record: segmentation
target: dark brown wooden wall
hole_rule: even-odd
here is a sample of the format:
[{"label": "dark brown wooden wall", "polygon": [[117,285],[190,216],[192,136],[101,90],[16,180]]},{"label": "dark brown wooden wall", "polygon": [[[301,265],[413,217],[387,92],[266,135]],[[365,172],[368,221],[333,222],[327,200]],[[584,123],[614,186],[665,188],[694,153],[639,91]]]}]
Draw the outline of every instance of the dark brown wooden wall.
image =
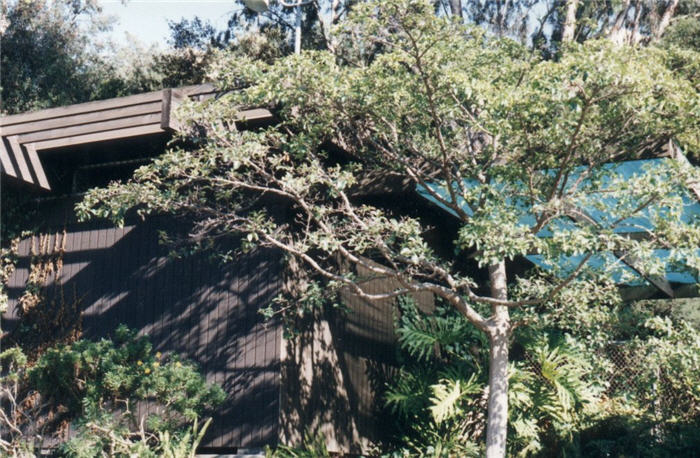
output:
[{"label": "dark brown wooden wall", "polygon": [[[281,261],[275,251],[259,250],[224,266],[202,254],[179,259],[167,258],[165,249],[158,242],[158,231],[174,223],[171,219],[157,218],[119,228],[97,223],[83,224],[72,222],[56,224],[62,211],[56,210],[56,214],[44,213],[53,222],[41,233],[54,235],[49,244],[53,246],[56,237],[66,231],[65,252],[58,282],[69,298],[76,292],[83,310],[83,337],[99,338],[110,334],[121,322],[148,335],[158,351],[176,353],[197,363],[210,381],[218,383],[228,394],[225,404],[217,411],[205,445],[209,447],[258,447],[276,442],[278,436],[281,330],[278,324],[264,321],[258,310],[269,303],[279,290]],[[17,301],[25,286],[30,265],[32,240],[36,247],[38,236],[21,241],[19,252],[19,263],[10,285],[10,308],[3,318],[3,329],[12,329],[17,322]]]},{"label": "dark brown wooden wall", "polygon": [[[295,338],[286,340],[283,355],[281,441],[287,443],[300,443],[305,433],[323,434],[329,451],[354,454],[373,454],[374,446],[386,438],[392,425],[383,397],[387,382],[397,368],[397,339],[394,322],[399,310],[395,300],[367,301],[345,290],[341,295],[342,308],[326,307],[300,323]],[[369,293],[382,293],[392,291],[400,287],[397,281],[389,278],[373,278],[362,282],[362,289]],[[414,297],[420,307],[428,312],[434,310],[434,297],[427,293],[418,293]],[[369,277],[368,272],[359,270],[358,275]]]}]

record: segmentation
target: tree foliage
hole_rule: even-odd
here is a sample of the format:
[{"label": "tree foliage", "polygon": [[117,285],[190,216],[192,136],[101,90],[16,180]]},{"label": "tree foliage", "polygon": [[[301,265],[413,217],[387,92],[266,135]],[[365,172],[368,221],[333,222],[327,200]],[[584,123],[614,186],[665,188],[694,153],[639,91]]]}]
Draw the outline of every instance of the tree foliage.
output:
[{"label": "tree foliage", "polygon": [[[120,216],[122,208],[143,204],[143,211],[187,211],[218,216],[199,228],[207,233],[235,229],[256,234],[261,241],[278,236],[287,241],[271,221],[244,211],[250,202],[238,198],[239,193],[259,189],[335,211],[350,227],[371,221],[370,233],[345,233],[341,241],[366,252],[376,247],[378,235],[392,244],[386,254],[419,274],[421,258],[432,262],[435,256],[421,240],[420,220],[390,218],[380,210],[357,205],[357,220],[337,208],[361,175],[360,167],[407,173],[433,198],[465,221],[456,244],[461,248],[478,247],[477,260],[483,264],[500,257],[510,258],[535,251],[555,257],[562,253],[638,249],[649,245],[649,240],[634,240],[613,232],[615,219],[602,228],[586,220],[560,231],[555,224],[562,216],[575,216],[575,208],[590,206],[607,173],[603,164],[651,151],[671,138],[685,138],[685,147],[698,148],[693,132],[697,107],[694,88],[666,69],[661,52],[655,49],[619,50],[600,41],[574,48],[560,62],[534,61],[513,42],[487,40],[476,30],[457,32],[431,16],[416,16],[414,11],[388,8],[387,19],[357,14],[356,23],[362,22],[367,41],[358,40],[358,49],[383,42],[392,49],[368,64],[360,54],[350,65],[339,65],[325,53],[311,53],[271,65],[222,56],[211,73],[224,90],[250,85],[246,90],[231,93],[188,115],[208,129],[205,148],[195,151],[175,150],[138,172],[133,182],[90,194],[80,207],[83,215]],[[678,195],[688,195],[686,184],[697,171],[670,161],[651,174],[641,174],[630,181],[614,181],[607,190],[626,198],[609,203],[606,210],[622,221],[635,214],[634,202],[648,195],[658,218],[680,210]],[[249,133],[215,127],[216,122],[231,122],[239,106],[266,106],[278,108],[284,122],[273,130]],[[674,224],[659,226],[652,238],[692,250],[696,240],[693,226]],[[313,246],[330,253],[339,248],[324,228],[305,233],[301,254]],[[519,223],[524,198],[536,214],[538,231],[548,226],[563,235],[549,238],[537,237],[533,229]],[[328,152],[320,149],[331,140],[358,159],[353,164],[324,166]],[[587,166],[577,182],[569,183],[567,179],[581,165]],[[384,36],[384,20],[399,28]],[[691,238],[676,241],[680,229]],[[211,200],[205,189],[221,195]],[[492,231],[495,224],[511,230]],[[318,215],[333,225],[332,216]],[[467,280],[458,287],[471,290]],[[440,196],[436,183],[447,193]],[[478,185],[463,188],[471,180]],[[625,129],[608,129],[613,124]],[[557,173],[540,173],[553,168]]]},{"label": "tree foliage", "polygon": [[10,114],[85,101],[95,97],[99,90],[104,75],[100,70],[100,47],[105,44],[103,34],[111,24],[102,14],[98,2],[94,0],[58,0],[54,2],[35,0],[3,3],[2,15],[6,26],[2,33],[2,54],[0,62],[2,70],[2,110]]},{"label": "tree foliage", "polygon": [[[698,150],[700,99],[691,81],[669,69],[666,52],[655,47],[622,49],[601,39],[568,45],[558,61],[541,60],[513,40],[489,38],[481,31],[435,15],[431,2],[396,0],[358,4],[336,34],[349,37],[340,57],[327,52],[309,52],[268,63],[223,55],[211,67],[211,77],[226,95],[182,113],[195,128],[199,148],[172,150],[137,172],[129,182],[91,191],[77,208],[82,217],[110,217],[118,223],[128,209],[137,207],[142,214],[161,212],[190,215],[196,223],[189,236],[194,241],[235,233],[243,235],[249,245],[274,246],[296,257],[335,287],[346,287],[365,299],[387,298],[418,291],[431,292],[450,304],[489,338],[492,352],[490,399],[503,409],[507,374],[503,356],[508,354],[508,335],[523,322],[511,319],[509,309],[536,314],[566,306],[566,297],[597,296],[596,285],[618,279],[628,281],[622,258],[648,279],[666,273],[655,249],[668,249],[671,261],[697,277],[700,228],[695,220],[683,217],[687,201],[696,197],[688,186],[698,180],[698,172],[679,155],[622,177],[611,172],[611,162],[651,156],[673,140],[686,150]],[[425,238],[430,229],[423,220],[362,200],[362,188],[370,172],[405,177],[419,193],[459,221],[452,254],[438,251]],[[281,120],[277,126],[257,131],[238,131],[234,125],[239,108],[252,106],[273,108]],[[346,265],[360,267],[367,275],[394,278],[400,287],[385,293],[364,292],[354,270]],[[508,272],[507,263],[535,253],[549,269],[536,269],[526,274]],[[266,199],[274,197],[289,204],[294,217],[267,212]],[[505,419],[499,414],[500,423],[489,428],[503,432]],[[502,434],[488,444],[505,447]],[[644,234],[631,237],[629,226]],[[456,263],[466,256],[474,265]]]},{"label": "tree foliage", "polygon": [[[513,346],[516,350],[510,370],[509,456],[607,456],[682,456],[695,448],[693,437],[699,427],[698,394],[692,380],[698,377],[698,332],[683,321],[666,316],[653,316],[650,309],[634,310],[629,304],[616,309],[609,302],[605,320],[626,320],[636,331],[635,338],[624,340],[623,326],[595,331],[602,343],[587,338],[585,334],[544,317],[538,324],[515,333]],[[457,345],[445,328],[470,327],[469,322],[451,308],[440,303],[430,314],[418,309],[413,300],[400,300],[400,314],[396,323],[400,341],[400,370],[389,383],[385,396],[387,406],[396,418],[396,433],[388,448],[394,450],[392,456],[463,456],[484,454],[479,447],[485,427],[483,412],[488,362],[483,333],[466,331]],[[624,363],[617,352],[610,352],[610,341],[617,341],[635,355]],[[594,309],[594,305],[580,302],[576,305],[585,312]],[[416,359],[416,348],[426,357]],[[675,377],[661,379],[671,371]],[[406,338],[413,335],[420,336],[413,341]],[[635,435],[638,442],[629,441]]]}]

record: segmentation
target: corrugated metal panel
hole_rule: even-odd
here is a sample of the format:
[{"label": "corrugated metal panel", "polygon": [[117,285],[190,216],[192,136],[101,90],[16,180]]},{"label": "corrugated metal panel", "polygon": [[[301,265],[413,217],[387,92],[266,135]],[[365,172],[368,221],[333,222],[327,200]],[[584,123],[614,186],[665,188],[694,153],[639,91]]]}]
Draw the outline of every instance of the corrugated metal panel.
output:
[{"label": "corrugated metal panel", "polygon": [[[159,352],[175,352],[199,364],[209,380],[220,384],[228,394],[225,404],[217,411],[205,447],[257,447],[276,442],[278,428],[280,376],[279,365],[280,326],[276,323],[266,323],[257,311],[277,294],[280,283],[280,257],[272,250],[260,250],[223,266],[203,254],[179,259],[170,259],[158,242],[158,230],[172,223],[163,218],[153,218],[145,222],[116,228],[97,223],[56,226],[46,233],[61,233],[66,226],[66,247],[59,281],[67,295],[72,296],[74,290],[82,299],[84,337],[97,338],[110,334],[121,322],[148,335]],[[3,320],[3,329],[11,329],[17,318],[17,301],[27,280],[32,242],[28,239],[21,242],[19,263],[10,283],[10,308]],[[52,221],[66,221],[65,213],[57,206]]]}]

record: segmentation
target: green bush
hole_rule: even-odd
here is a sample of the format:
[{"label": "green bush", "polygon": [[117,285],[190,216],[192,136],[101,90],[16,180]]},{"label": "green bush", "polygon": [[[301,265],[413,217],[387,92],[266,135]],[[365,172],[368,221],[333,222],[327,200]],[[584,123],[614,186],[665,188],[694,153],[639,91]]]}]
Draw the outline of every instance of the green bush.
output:
[{"label": "green bush", "polygon": [[[573,332],[567,328],[547,326],[516,332],[513,338],[509,394],[509,456],[562,456],[597,457],[620,456],[653,457],[695,456],[700,444],[700,333],[685,322],[637,312],[634,320],[628,311],[615,310],[628,320],[625,342],[616,341],[615,352],[596,341],[584,338],[588,331]],[[400,317],[396,324],[400,347],[399,361],[402,365],[385,392],[386,405],[395,415],[397,432],[387,448],[393,450],[388,456],[481,456],[485,422],[488,361],[483,336],[452,308],[439,304],[433,313],[427,314],[420,311],[411,300],[400,300]],[[612,340],[618,335],[598,330],[600,342]],[[620,345],[627,352],[622,360]]]},{"label": "green bush", "polygon": [[60,455],[73,457],[112,456],[161,456],[186,457],[193,454],[209,424],[199,425],[199,420],[226,397],[221,388],[207,383],[194,365],[154,352],[149,340],[121,325],[115,332],[114,339],[102,339],[98,341],[80,340],[69,345],[53,347],[45,351],[31,368],[26,368],[26,359],[16,357],[15,353],[21,353],[20,349],[13,349],[11,370],[1,380],[3,387],[14,386],[17,400],[16,405],[21,406],[20,397],[32,398],[31,406],[42,405],[41,409],[28,412],[14,412],[16,417],[30,418],[16,423],[20,430],[32,429],[32,424],[39,424],[57,436],[62,436],[68,423],[72,428],[71,438],[58,447]]},{"label": "green bush", "polygon": [[266,458],[328,458],[331,456],[328,451],[325,442],[325,437],[321,434],[314,435],[307,431],[304,436],[302,443],[297,445],[280,445],[274,449],[266,447]]}]

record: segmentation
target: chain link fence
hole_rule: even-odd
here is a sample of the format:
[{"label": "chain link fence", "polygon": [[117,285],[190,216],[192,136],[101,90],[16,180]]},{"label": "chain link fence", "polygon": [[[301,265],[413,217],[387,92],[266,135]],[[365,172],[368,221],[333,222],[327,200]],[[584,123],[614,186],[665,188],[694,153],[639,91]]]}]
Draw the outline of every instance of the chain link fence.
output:
[{"label": "chain link fence", "polygon": [[610,369],[606,375],[607,388],[605,395],[611,398],[626,399],[636,403],[636,407],[644,410],[660,421],[690,419],[700,414],[700,407],[694,394],[689,390],[686,381],[678,379],[680,375],[674,372],[673,368],[658,364],[654,360],[654,348],[639,346],[629,343],[615,343],[607,346],[601,356],[609,362]]},{"label": "chain link fence", "polygon": [[[700,417],[700,405],[698,394],[688,389],[689,381],[680,379],[673,369],[665,366],[655,359],[655,348],[631,342],[613,342],[596,352],[591,359],[595,361],[589,380],[597,382],[603,386],[602,398],[609,400],[614,399],[626,409],[633,410],[661,423],[689,420]],[[537,358],[525,352],[524,358],[530,368],[544,383],[550,383],[540,370]],[[695,380],[695,384],[700,386],[700,380]]]}]

